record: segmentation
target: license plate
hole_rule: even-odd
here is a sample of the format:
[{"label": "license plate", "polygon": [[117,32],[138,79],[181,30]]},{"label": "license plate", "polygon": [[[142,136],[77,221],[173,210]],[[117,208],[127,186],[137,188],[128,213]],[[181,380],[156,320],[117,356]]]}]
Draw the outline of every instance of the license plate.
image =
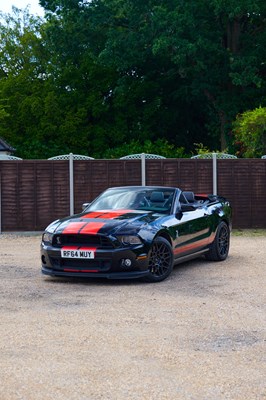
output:
[{"label": "license plate", "polygon": [[90,250],[66,250],[62,249],[61,252],[61,257],[64,258],[69,258],[86,259],[94,259],[95,255],[94,251]]}]

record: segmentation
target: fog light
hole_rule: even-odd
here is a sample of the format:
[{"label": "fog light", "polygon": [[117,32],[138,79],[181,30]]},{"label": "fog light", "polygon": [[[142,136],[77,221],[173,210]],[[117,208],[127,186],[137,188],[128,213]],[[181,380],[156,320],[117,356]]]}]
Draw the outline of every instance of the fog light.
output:
[{"label": "fog light", "polygon": [[130,259],[125,259],[124,262],[126,267],[130,267],[132,263]]},{"label": "fog light", "polygon": [[133,262],[129,259],[122,259],[121,262],[121,267],[127,268],[131,267],[132,263]]},{"label": "fog light", "polygon": [[44,255],[42,255],[41,260],[42,258],[42,263],[45,264],[46,264],[46,260]]}]

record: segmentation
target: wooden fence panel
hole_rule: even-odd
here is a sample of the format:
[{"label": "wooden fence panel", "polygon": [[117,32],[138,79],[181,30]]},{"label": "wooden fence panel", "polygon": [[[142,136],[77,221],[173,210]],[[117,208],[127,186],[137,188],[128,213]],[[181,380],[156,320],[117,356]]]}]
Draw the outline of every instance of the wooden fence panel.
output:
[{"label": "wooden fence panel", "polygon": [[250,194],[249,201],[251,212],[251,220],[252,226],[257,227],[266,227],[266,160],[261,160],[264,162],[260,162],[260,160],[251,160],[254,162],[250,162],[250,173],[249,171],[251,187],[250,188]]},{"label": "wooden fence panel", "polygon": [[[25,160],[23,161],[0,161],[1,189],[1,215],[2,231],[41,230],[54,220],[68,215],[70,206],[69,179],[69,161],[35,160]],[[233,207],[233,227],[238,228],[266,228],[266,209],[265,205],[266,193],[266,160],[253,159],[243,160],[229,160],[217,160],[218,182],[218,194],[229,199]],[[74,160],[74,208],[76,213],[80,212],[82,203],[91,201],[101,192],[111,186],[141,185],[141,160],[98,160],[78,161]],[[146,160],[146,184],[179,187],[184,190],[191,190],[197,193],[212,193],[212,160],[168,159],[161,159],[157,160]]]},{"label": "wooden fence panel", "polygon": [[209,193],[207,194],[213,193],[212,172],[212,160],[193,160],[191,161],[196,161],[195,176],[196,179],[195,186],[196,187],[195,192],[202,193]]},{"label": "wooden fence panel", "polygon": [[0,161],[1,186],[1,203],[2,213],[1,210],[2,230],[4,231],[8,230],[12,230],[12,228],[17,226],[18,209],[19,204],[18,189],[18,167],[16,162],[4,161]]},{"label": "wooden fence panel", "polygon": [[53,205],[55,204],[54,197],[53,174],[53,164],[49,163],[48,165],[45,161],[43,162],[36,163],[36,205],[35,203],[36,211],[36,223],[35,230],[39,226],[43,226],[49,224],[48,217],[51,217],[50,222],[56,218]]},{"label": "wooden fence panel", "polygon": [[[126,186],[134,186],[141,185],[141,161],[139,160],[121,160],[119,161],[123,162],[123,166],[125,173],[125,180],[123,184]],[[113,160],[109,160],[110,163]]]},{"label": "wooden fence panel", "polygon": [[37,169],[37,184],[36,182],[37,190],[37,198],[36,202],[37,214],[37,220],[36,229],[40,229],[40,227],[44,226],[56,219],[61,218],[69,214],[69,166],[68,161],[36,161]]},{"label": "wooden fence panel", "polygon": [[234,225],[237,220],[239,228],[243,227],[243,223],[250,226],[251,222],[251,213],[249,199],[250,195],[249,190],[244,190],[245,187],[249,187],[250,183],[249,178],[249,167],[247,163],[242,164],[238,162],[241,160],[218,160],[218,193],[228,199],[232,205],[233,209]]},{"label": "wooden fence panel", "polygon": [[190,160],[183,159],[185,160],[179,160],[178,163],[178,182],[177,187],[179,187],[183,189],[181,190],[188,191],[193,191],[198,192],[196,171],[197,161],[196,163]]},{"label": "wooden fence panel", "polygon": [[118,160],[113,160],[113,162],[109,160],[107,168],[108,172],[107,178],[108,178],[107,184],[109,188],[110,187],[122,186],[126,185],[125,172],[125,162]]},{"label": "wooden fence panel", "polygon": [[229,199],[233,208],[233,218],[234,226],[238,228],[266,228],[266,208],[264,204],[266,196],[266,164],[265,160],[253,159],[242,159],[238,160],[218,160],[218,193],[223,196]]},{"label": "wooden fence panel", "polygon": [[73,164],[74,168],[74,191],[75,195],[74,200],[74,213],[78,213],[81,211],[83,203],[91,201],[93,197],[92,192],[92,172],[91,163],[87,163],[86,161],[81,161],[77,162],[75,160]]},{"label": "wooden fence panel", "polygon": [[169,186],[178,187],[179,177],[179,170],[180,166],[178,161],[169,159],[170,160],[164,160],[164,161],[161,165],[161,170],[160,175],[164,176],[163,177],[163,182],[162,182],[165,186]]},{"label": "wooden fence panel", "polygon": [[156,160],[155,158],[155,160],[149,159],[151,160],[146,160],[146,185],[151,186],[164,186],[164,175],[162,169],[162,164],[160,159]]},{"label": "wooden fence panel", "polygon": [[212,193],[212,160],[201,160],[193,159],[195,160],[186,159],[182,160],[182,158],[179,162],[179,178],[178,187],[182,188],[182,190],[193,191],[197,193]]},{"label": "wooden fence panel", "polygon": [[37,165],[33,162],[27,162],[18,164],[18,179],[17,183],[19,192],[18,199],[18,204],[17,223],[18,229],[23,229],[24,226],[28,226],[32,224],[32,226],[35,230],[36,224],[36,171],[35,166]]}]

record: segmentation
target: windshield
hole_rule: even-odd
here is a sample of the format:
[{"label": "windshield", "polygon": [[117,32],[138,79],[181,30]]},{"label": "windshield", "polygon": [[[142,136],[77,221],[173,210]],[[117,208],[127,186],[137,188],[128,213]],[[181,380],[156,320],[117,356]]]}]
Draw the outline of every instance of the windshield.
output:
[{"label": "windshield", "polygon": [[86,210],[94,211],[97,210],[112,210],[123,209],[138,210],[157,211],[155,212],[166,214],[170,212],[174,196],[174,189],[165,189],[161,188],[147,189],[117,188],[119,189],[109,189],[98,197]]}]

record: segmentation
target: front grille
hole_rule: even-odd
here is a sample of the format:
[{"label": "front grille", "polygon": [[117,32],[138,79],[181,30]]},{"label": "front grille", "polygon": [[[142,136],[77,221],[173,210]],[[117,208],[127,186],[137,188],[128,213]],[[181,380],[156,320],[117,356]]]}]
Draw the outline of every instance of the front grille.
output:
[{"label": "front grille", "polygon": [[76,269],[80,271],[85,270],[90,270],[96,269],[100,271],[107,271],[110,269],[111,265],[111,261],[109,260],[89,260],[67,259],[63,259],[52,257],[50,257],[50,261],[54,268],[58,269],[71,268]]},{"label": "front grille", "polygon": [[103,249],[112,249],[114,246],[110,239],[108,237],[101,235],[93,235],[77,234],[73,235],[69,234],[58,234],[60,235],[55,235],[53,239],[53,245],[56,247],[60,247],[63,245],[89,246],[96,247]]}]

